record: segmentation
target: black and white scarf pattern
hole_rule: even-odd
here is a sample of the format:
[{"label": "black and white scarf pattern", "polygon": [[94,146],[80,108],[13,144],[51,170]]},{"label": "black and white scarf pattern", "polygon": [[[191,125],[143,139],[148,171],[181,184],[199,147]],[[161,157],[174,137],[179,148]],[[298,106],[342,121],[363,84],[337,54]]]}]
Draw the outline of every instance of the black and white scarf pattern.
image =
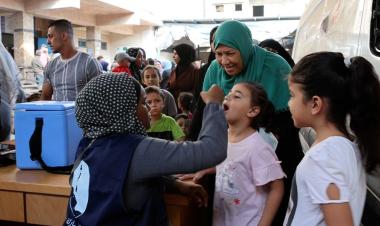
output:
[{"label": "black and white scarf pattern", "polygon": [[136,81],[132,78],[119,73],[107,73],[96,77],[89,82],[82,90],[77,97],[75,106],[76,110],[76,116],[79,126],[83,129],[85,137],[93,139],[103,136],[113,134],[121,134],[119,133],[146,135],[146,132],[142,124],[136,115],[136,110],[138,103],[138,97],[139,93],[136,92]]}]

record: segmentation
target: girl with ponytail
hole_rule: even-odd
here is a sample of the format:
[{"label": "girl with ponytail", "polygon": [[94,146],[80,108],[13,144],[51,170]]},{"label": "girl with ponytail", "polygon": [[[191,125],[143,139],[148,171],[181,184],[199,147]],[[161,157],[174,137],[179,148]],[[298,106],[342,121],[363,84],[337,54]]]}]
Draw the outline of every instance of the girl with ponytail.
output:
[{"label": "girl with ponytail", "polygon": [[325,52],[318,52],[306,56],[299,61],[293,69],[288,80],[291,97],[289,101],[289,106],[295,126],[299,128],[304,127],[312,127],[316,132],[316,140],[297,168],[293,181],[288,210],[284,225],[360,225],[366,194],[366,182],[365,171],[372,172],[380,162],[380,83],[371,63],[362,57],[345,58],[341,53]]}]

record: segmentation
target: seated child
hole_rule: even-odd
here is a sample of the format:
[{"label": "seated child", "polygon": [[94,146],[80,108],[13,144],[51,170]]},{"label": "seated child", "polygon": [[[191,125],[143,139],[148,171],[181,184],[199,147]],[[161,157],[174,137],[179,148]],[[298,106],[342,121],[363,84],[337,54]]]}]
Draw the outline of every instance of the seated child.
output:
[{"label": "seated child", "polygon": [[146,96],[145,101],[149,108],[150,118],[150,128],[151,129],[147,130],[149,136],[169,140],[173,140],[180,141],[184,140],[185,136],[184,132],[181,129],[173,118],[162,113],[162,109],[164,108],[164,97],[162,92],[160,88],[155,86],[149,86],[145,88]]},{"label": "seated child", "polygon": [[183,113],[176,115],[175,119],[177,123],[181,128],[182,130],[185,134],[187,137],[189,130],[189,128],[191,121],[192,120],[188,119],[188,115],[184,114],[186,113]]},{"label": "seated child", "polygon": [[193,101],[193,94],[192,94],[188,92],[181,92],[178,97],[178,109],[180,109],[182,113],[187,114],[189,119],[192,119]]},{"label": "seated child", "polygon": [[[169,225],[165,206],[163,193],[165,189],[164,184],[172,183],[177,186],[179,190],[195,198],[204,197],[204,190],[193,184],[182,184],[176,180],[164,180],[162,176],[180,173],[188,173],[214,166],[225,159],[227,144],[227,124],[220,104],[223,98],[223,91],[215,86],[208,92],[202,92],[201,95],[206,104],[204,115],[204,122],[198,142],[172,142],[146,136],[145,128],[149,127],[148,111],[144,103],[145,93],[135,78],[110,73],[98,76],[90,81],[79,94],[76,100],[76,116],[79,126],[83,129],[84,137],[79,144],[71,181],[72,191],[68,202],[67,215],[64,225],[76,226],[81,225],[86,226],[103,225],[122,226],[126,225],[157,226]],[[199,204],[204,205],[207,199],[201,198]]]},{"label": "seated child", "polygon": [[[161,79],[160,73],[157,67],[152,65],[148,65],[143,69],[142,74],[142,81],[145,86],[153,86],[160,87],[160,83]],[[162,113],[171,117],[175,117],[177,114],[177,109],[174,97],[172,95],[170,92],[164,89],[161,89],[162,94],[163,92],[164,98],[164,109],[163,107]]]},{"label": "seated child", "polygon": [[119,52],[121,53],[117,53],[115,57],[115,61],[117,62],[118,66],[114,67],[112,70],[112,72],[125,72],[130,76],[132,76],[131,72],[129,68],[131,62],[135,61],[136,59],[130,56],[127,53],[123,52]]}]

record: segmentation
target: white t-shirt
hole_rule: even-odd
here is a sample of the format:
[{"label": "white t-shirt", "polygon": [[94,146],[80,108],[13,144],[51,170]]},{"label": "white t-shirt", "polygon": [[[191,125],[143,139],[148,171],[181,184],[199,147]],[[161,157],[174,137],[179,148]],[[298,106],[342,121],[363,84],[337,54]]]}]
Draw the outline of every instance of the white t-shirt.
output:
[{"label": "white t-shirt", "polygon": [[[320,204],[337,203],[344,203],[349,202],[355,225],[359,226],[363,211],[366,193],[366,181],[364,168],[362,164],[360,152],[356,144],[343,137],[336,136],[332,136],[315,145],[308,151],[303,159],[298,166],[292,184],[292,189],[287,214],[284,223],[285,226],[292,225],[297,226],[301,225],[314,226],[321,226],[326,225]],[[331,183],[335,184],[339,188],[340,194],[340,200],[330,200],[327,196],[327,188]]]},{"label": "white t-shirt", "polygon": [[216,167],[216,178],[213,215],[213,226],[257,225],[262,215],[268,193],[263,189],[263,185],[277,179],[284,178],[284,174],[273,148],[256,132],[237,143],[228,143],[227,156],[226,160]]}]

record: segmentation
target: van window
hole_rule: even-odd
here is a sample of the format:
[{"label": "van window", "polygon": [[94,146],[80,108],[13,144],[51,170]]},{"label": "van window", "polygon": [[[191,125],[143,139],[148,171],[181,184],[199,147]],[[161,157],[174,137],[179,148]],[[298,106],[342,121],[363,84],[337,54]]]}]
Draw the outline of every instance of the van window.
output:
[{"label": "van window", "polygon": [[372,53],[378,56],[380,56],[380,0],[375,0],[373,1],[372,10],[371,28],[370,35],[370,48]]}]

